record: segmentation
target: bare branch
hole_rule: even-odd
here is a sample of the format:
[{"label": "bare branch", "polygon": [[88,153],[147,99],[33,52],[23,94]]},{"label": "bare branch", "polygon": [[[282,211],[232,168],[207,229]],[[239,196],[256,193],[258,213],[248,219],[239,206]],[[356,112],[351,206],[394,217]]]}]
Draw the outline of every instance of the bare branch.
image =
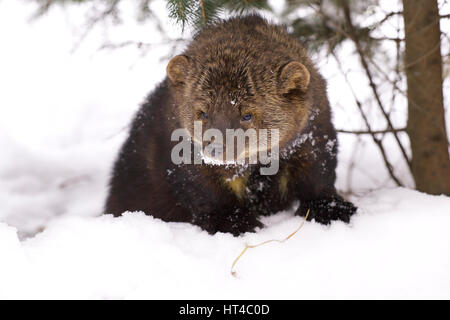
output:
[{"label": "bare branch", "polygon": [[401,42],[406,40],[404,38],[394,37],[376,37],[370,36],[370,39],[376,41],[388,41]]},{"label": "bare branch", "polygon": [[367,132],[371,136],[373,141],[378,148],[381,154],[383,160],[390,176],[393,180],[398,186],[403,186],[400,180],[395,175],[393,167],[388,158],[381,139],[377,138],[374,130],[372,130],[366,114],[365,113],[361,103],[357,97],[355,91],[351,85],[347,75],[344,71],[341,62],[333,51],[332,54],[336,61],[340,70],[344,77],[351,91],[354,98],[355,102],[362,117],[367,128],[368,128]]},{"label": "bare branch", "polygon": [[117,8],[121,0],[111,0],[107,8],[98,14],[93,16],[93,17],[88,20],[86,28],[73,47],[71,51],[74,52],[77,50],[83,41],[89,34],[94,28],[95,26],[106,18],[113,15],[117,13]]},{"label": "bare branch", "polygon": [[[384,107],[380,97],[371,72],[369,67],[363,50],[358,37],[357,37],[353,23],[351,17],[350,9],[347,2],[343,1],[342,3],[343,7],[345,20],[348,25],[350,40],[351,38],[356,47],[361,63],[369,81],[370,86],[374,95],[376,101],[379,107],[387,122],[389,129],[394,130],[394,127],[390,118]],[[405,161],[411,169],[411,163],[405,149],[398,136],[396,132],[392,132],[394,133],[394,137],[400,149]]]},{"label": "bare branch", "polygon": [[383,134],[392,133],[405,132],[406,130],[406,128],[401,128],[399,129],[395,129],[375,130],[358,130],[352,131],[354,130],[348,130],[338,129],[336,130],[338,133],[353,134],[358,135],[362,135],[371,134],[369,135],[378,134]]},{"label": "bare branch", "polygon": [[397,15],[401,15],[404,13],[401,11],[396,11],[394,12],[389,12],[384,18],[377,22],[372,25],[372,27],[377,27],[384,23],[391,18]]}]

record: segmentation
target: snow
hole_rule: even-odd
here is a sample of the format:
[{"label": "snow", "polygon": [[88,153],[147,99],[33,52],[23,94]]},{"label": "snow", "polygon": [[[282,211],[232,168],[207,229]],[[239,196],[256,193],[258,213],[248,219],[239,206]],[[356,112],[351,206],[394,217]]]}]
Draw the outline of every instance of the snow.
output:
[{"label": "snow", "polygon": [[183,223],[166,223],[140,213],[128,213],[118,219],[110,216],[92,217],[63,217],[53,220],[44,231],[32,238],[20,242],[14,228],[0,223],[0,253],[2,264],[0,268],[0,297],[13,298],[124,298],[237,299],[350,298],[450,298],[450,236],[448,232],[450,199],[443,196],[427,196],[411,190],[398,188],[371,193],[356,203],[362,208],[349,225],[339,222],[327,227],[310,221],[293,237],[283,244],[274,243],[247,251],[236,265],[237,277],[230,274],[231,264],[246,243],[254,244],[270,239],[281,239],[296,229],[303,219],[287,212],[265,219],[267,227],[256,233],[235,238],[228,234],[209,235],[197,227]]},{"label": "snow", "polygon": [[[272,243],[247,251],[236,265],[236,277],[231,275],[231,265],[247,243],[255,244],[272,239],[283,239],[302,223],[302,218],[293,216],[293,210],[262,219],[266,227],[257,232],[236,237],[220,233],[212,236],[193,225],[182,223],[166,223],[140,213],[127,213],[119,218],[101,215],[109,173],[118,149],[125,138],[128,123],[144,97],[164,76],[166,47],[154,47],[144,59],[139,57],[140,53],[130,48],[109,52],[96,52],[105,30],[93,31],[76,52],[71,54],[78,17],[83,15],[54,10],[42,19],[28,25],[27,19],[33,11],[29,4],[2,0],[0,4],[0,36],[3,40],[0,79],[0,234],[0,298],[77,298],[118,299],[147,298],[225,299],[398,298],[450,298],[450,197],[426,195],[406,188],[392,188],[377,152],[363,137],[355,147],[355,137],[339,135],[340,148],[337,186],[342,191],[354,190],[352,199],[360,209],[348,225],[337,221],[328,227],[308,221],[297,234],[284,243]],[[349,103],[342,79],[334,75],[332,63],[319,66],[329,80],[330,100],[343,105]],[[334,111],[336,125],[343,128],[355,123],[355,115],[338,108]],[[115,27],[124,38],[131,34],[144,39],[149,29]],[[359,164],[351,175],[349,169],[353,162]],[[398,152],[390,150],[389,156],[394,160]],[[402,172],[401,160],[395,165]],[[411,185],[405,173],[403,178]]]}]

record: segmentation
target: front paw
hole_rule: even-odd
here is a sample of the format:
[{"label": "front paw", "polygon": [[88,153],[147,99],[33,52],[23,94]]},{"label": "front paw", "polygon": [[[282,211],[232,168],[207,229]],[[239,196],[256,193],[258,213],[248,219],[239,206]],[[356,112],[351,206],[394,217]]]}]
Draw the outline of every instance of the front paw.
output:
[{"label": "front paw", "polygon": [[257,228],[262,228],[264,225],[257,219],[257,215],[249,213],[248,214],[244,213],[238,208],[233,214],[229,216],[223,224],[219,231],[224,232],[228,232],[233,234],[233,236],[238,236],[247,232],[255,232]]},{"label": "front paw", "polygon": [[211,234],[214,234],[218,232],[230,233],[234,236],[238,236],[247,232],[255,232],[257,228],[262,228],[264,225],[257,219],[257,215],[249,213],[245,213],[240,209],[234,209],[231,214],[224,214],[226,213],[218,214],[205,214],[201,216],[197,216],[193,223],[198,225],[204,230]]},{"label": "front paw", "polygon": [[318,222],[324,224],[330,224],[334,220],[340,220],[348,223],[352,215],[357,212],[357,208],[350,202],[346,201],[338,195],[327,198],[301,201],[299,208],[297,210],[296,214],[303,216],[307,214],[308,210],[310,210],[308,217],[309,221],[313,219]]}]

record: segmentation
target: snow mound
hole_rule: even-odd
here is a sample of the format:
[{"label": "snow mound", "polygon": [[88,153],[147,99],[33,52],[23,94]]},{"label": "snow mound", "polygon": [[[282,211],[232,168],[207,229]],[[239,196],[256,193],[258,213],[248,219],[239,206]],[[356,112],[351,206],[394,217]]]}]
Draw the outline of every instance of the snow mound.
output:
[{"label": "snow mound", "polygon": [[228,234],[209,235],[195,226],[183,223],[167,223],[140,213],[127,213],[122,217],[103,216],[95,217],[65,216],[52,220],[44,231],[29,239],[20,242],[15,228],[0,223],[0,298],[117,298],[198,299],[228,298],[239,299],[366,298],[450,298],[450,234],[447,229],[450,224],[450,198],[443,196],[430,196],[406,189],[399,188],[374,192],[356,201],[360,209],[349,225],[337,221],[328,227],[309,221],[295,236],[283,244],[273,243],[247,251],[236,265],[237,277],[232,276],[230,272],[232,262],[247,243],[254,244],[270,239],[282,239],[299,226],[303,219],[287,211],[262,220],[267,226],[258,232],[235,238]]}]

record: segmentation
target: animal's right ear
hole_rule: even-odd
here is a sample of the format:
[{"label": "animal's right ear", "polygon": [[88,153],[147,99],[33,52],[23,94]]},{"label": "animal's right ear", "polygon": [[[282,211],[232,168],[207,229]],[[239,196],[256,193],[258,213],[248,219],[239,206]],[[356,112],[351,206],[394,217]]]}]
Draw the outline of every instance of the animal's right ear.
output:
[{"label": "animal's right ear", "polygon": [[173,58],[170,61],[167,66],[166,70],[168,77],[172,83],[172,84],[177,85],[183,84],[185,82],[185,78],[187,73],[189,62],[188,57],[184,55],[178,55]]}]

